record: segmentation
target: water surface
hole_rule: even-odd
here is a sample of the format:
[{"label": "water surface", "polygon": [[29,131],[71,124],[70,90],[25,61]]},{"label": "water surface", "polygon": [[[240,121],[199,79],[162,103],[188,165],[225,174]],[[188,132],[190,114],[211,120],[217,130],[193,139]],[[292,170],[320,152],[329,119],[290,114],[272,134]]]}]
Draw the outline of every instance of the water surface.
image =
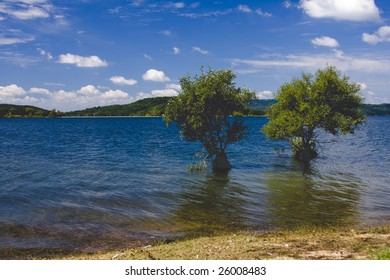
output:
[{"label": "water surface", "polygon": [[202,149],[198,143],[188,143],[181,140],[178,131],[174,126],[166,127],[161,118],[81,118],[59,119],[0,119],[0,248],[62,248],[84,251],[125,247],[153,240],[241,229],[252,230],[306,225],[325,226],[366,226],[390,223],[390,172],[390,117],[372,117],[353,135],[337,138],[324,134],[319,157],[308,167],[304,167],[292,160],[286,148],[286,143],[269,141],[259,131],[266,122],[267,118],[257,117],[244,119],[249,128],[249,138],[230,146],[228,152],[233,168],[228,174],[215,174],[209,170],[205,172],[188,172],[187,165],[196,161],[192,155]]}]

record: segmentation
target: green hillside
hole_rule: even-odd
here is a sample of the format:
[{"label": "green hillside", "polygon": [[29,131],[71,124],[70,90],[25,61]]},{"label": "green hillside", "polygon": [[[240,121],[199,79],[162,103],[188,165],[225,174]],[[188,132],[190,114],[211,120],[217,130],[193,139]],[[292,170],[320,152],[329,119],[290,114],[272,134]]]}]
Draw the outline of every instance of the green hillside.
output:
[{"label": "green hillside", "polygon": [[366,115],[371,116],[390,116],[390,104],[364,104],[363,106],[363,110]]},{"label": "green hillside", "polygon": [[172,97],[156,97],[154,98],[146,98],[129,104],[121,105],[100,106],[77,111],[75,111],[64,113],[65,116],[161,116],[163,113],[167,104]]},{"label": "green hillside", "polygon": [[[167,104],[173,97],[156,97],[154,98],[146,98],[129,104],[121,105],[100,106],[81,110],[64,113],[64,116],[161,116],[164,112],[165,108]],[[249,106],[248,110],[241,113],[248,115],[264,115],[267,107],[275,102],[274,100],[254,100]]]},{"label": "green hillside", "polygon": [[51,110],[51,111],[36,107],[32,106],[19,105],[7,104],[0,104],[0,118],[13,118],[17,117],[26,118],[32,118],[53,117],[59,117],[60,113],[59,112],[55,110]]},{"label": "green hillside", "polygon": [[[65,113],[61,113],[55,110],[50,111],[32,106],[28,106],[5,104],[0,104],[0,118],[9,117],[50,117],[73,116],[144,116],[161,116],[164,112],[166,105],[173,97],[156,97],[139,100],[133,103],[122,105],[101,106],[75,111]],[[241,113],[245,115],[265,115],[267,108],[276,102],[273,98],[268,100],[255,100],[250,103],[247,110]],[[390,116],[390,104],[364,104],[362,109],[365,114],[369,116]]]}]

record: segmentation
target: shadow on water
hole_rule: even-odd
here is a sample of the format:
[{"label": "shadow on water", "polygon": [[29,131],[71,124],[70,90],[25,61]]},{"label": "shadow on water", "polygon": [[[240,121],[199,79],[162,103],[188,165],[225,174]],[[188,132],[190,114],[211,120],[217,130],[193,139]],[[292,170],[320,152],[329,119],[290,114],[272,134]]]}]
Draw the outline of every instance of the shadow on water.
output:
[{"label": "shadow on water", "polygon": [[289,169],[281,171],[268,171],[264,173],[264,183],[269,192],[267,200],[267,206],[270,222],[273,227],[281,227],[291,228],[303,226],[330,226],[334,227],[341,226],[350,226],[358,223],[360,192],[363,183],[357,178],[349,174],[328,174],[324,175],[317,171],[313,165],[302,164],[293,160]]},{"label": "shadow on water", "polygon": [[243,187],[239,184],[231,181],[228,173],[209,173],[205,176],[197,176],[193,180],[189,180],[184,183],[181,191],[178,195],[177,201],[179,202],[179,206],[168,219],[176,226],[178,231],[191,235],[211,234],[216,232],[227,231],[244,227],[244,217],[246,213],[244,206],[246,202],[241,196],[245,191]]}]

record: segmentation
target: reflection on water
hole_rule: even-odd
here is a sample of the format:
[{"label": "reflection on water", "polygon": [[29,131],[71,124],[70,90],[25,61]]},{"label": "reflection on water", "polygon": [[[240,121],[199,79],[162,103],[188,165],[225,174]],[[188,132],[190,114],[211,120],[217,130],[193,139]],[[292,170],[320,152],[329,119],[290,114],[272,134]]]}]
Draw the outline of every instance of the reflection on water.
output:
[{"label": "reflection on water", "polygon": [[259,131],[266,122],[267,118],[245,118],[248,129],[248,138],[229,146],[228,155],[233,168],[228,174],[200,173],[189,173],[185,167],[194,161],[192,154],[200,149],[199,143],[188,143],[181,140],[175,127],[166,127],[161,118],[9,119],[0,119],[0,244],[0,248],[24,248],[45,247],[87,251],[136,245],[143,241],[171,238],[185,234],[193,235],[240,229],[251,230],[280,227],[295,227],[303,225],[332,226],[385,224],[390,222],[390,148],[390,117],[372,118],[353,135],[337,138],[327,135],[322,136],[322,151],[310,166],[302,167],[293,162],[290,157],[278,156],[273,149],[276,145],[282,149],[288,147],[287,143],[267,141]]},{"label": "reflection on water", "polygon": [[178,225],[178,230],[192,234],[210,233],[229,229],[242,228],[245,226],[245,211],[244,206],[246,202],[242,196],[244,191],[243,187],[238,184],[231,182],[227,173],[209,173],[204,175],[195,176],[194,181],[189,180],[182,184],[182,190],[178,195],[177,200],[180,205],[173,213],[169,220]]},{"label": "reflection on water", "polygon": [[267,198],[267,207],[273,227],[292,227],[308,225],[321,226],[339,226],[352,225],[357,223],[358,214],[358,209],[360,194],[359,190],[363,187],[359,179],[347,174],[338,177],[324,176],[310,167],[294,166],[290,170],[282,171],[270,171],[264,173],[265,181],[265,187],[269,190],[269,194]]}]

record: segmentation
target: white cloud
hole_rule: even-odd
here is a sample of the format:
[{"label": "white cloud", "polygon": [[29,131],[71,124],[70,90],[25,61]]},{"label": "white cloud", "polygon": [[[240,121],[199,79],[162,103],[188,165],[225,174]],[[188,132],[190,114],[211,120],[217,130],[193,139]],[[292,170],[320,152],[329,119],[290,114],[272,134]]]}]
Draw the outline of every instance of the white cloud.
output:
[{"label": "white cloud", "polygon": [[379,10],[374,1],[374,0],[353,0],[348,1],[334,0],[301,0],[299,6],[305,13],[311,17],[316,18],[330,18],[338,20],[363,21],[379,21],[380,17]]},{"label": "white cloud", "polygon": [[153,60],[153,59],[150,55],[146,54],[144,54],[144,58],[148,60]]},{"label": "white cloud", "polygon": [[283,2],[283,6],[287,9],[292,7],[294,5],[290,2],[292,1],[287,0]]},{"label": "white cloud", "polygon": [[172,3],[172,6],[177,9],[180,9],[185,7],[185,3],[181,2],[176,2],[178,3]]},{"label": "white cloud", "polygon": [[78,67],[104,67],[108,65],[108,63],[97,56],[93,56],[85,57],[68,53],[67,54],[63,54],[59,56],[59,58],[58,62],[62,64],[73,64],[77,66]]},{"label": "white cloud", "polygon": [[176,47],[173,47],[173,52],[175,55],[180,54],[180,49]]},{"label": "white cloud", "polygon": [[194,47],[192,48],[193,50],[194,51],[204,55],[208,55],[210,53],[206,50],[204,50],[199,47]]},{"label": "white cloud", "polygon": [[34,94],[38,94],[49,95],[52,93],[47,89],[43,88],[39,88],[33,87],[34,88],[30,88],[28,92]]},{"label": "white cloud", "polygon": [[5,86],[0,86],[0,103],[6,103],[26,105],[34,105],[40,107],[49,109],[56,108],[62,111],[67,111],[97,106],[102,106],[114,104],[126,104],[134,101],[134,98],[130,96],[127,92],[120,90],[102,89],[102,87],[91,85],[84,86],[77,90],[68,91],[64,90],[51,90],[44,88],[33,87],[26,91],[21,87],[15,84]]},{"label": "white cloud", "polygon": [[255,13],[262,16],[273,16],[270,13],[264,12],[260,9],[252,10],[249,6],[244,4],[241,4],[236,8],[240,11],[246,13]]},{"label": "white cloud", "polygon": [[166,89],[173,89],[177,91],[181,91],[181,89],[182,89],[180,84],[166,84]]},{"label": "white cloud", "polygon": [[263,91],[256,93],[256,97],[259,99],[272,99],[274,98],[273,93],[274,92],[266,90],[264,91]]},{"label": "white cloud", "polygon": [[333,52],[313,55],[295,55],[279,56],[280,58],[273,60],[251,60],[235,59],[231,61],[235,65],[245,65],[251,67],[251,69],[245,71],[268,68],[293,68],[315,70],[326,67],[328,65],[336,66],[341,71],[357,71],[365,73],[382,73],[386,71],[390,71],[390,61],[382,58],[377,59],[375,58],[366,58],[361,56],[357,57],[349,56],[345,55],[342,51],[334,50]]},{"label": "white cloud", "polygon": [[169,37],[170,36],[172,36],[172,32],[169,30],[164,30],[160,32],[162,34]]},{"label": "white cloud", "polygon": [[245,13],[252,13],[252,9],[251,9],[246,5],[240,5],[237,7],[239,11],[241,11]]},{"label": "white cloud", "polygon": [[367,83],[361,82],[363,83],[356,83],[360,86],[360,90],[365,90],[369,87],[365,84]]},{"label": "white cloud", "polygon": [[23,88],[18,86],[15,84],[10,84],[12,85],[4,86],[0,86],[0,98],[5,97],[10,97],[23,96],[27,93],[26,92]]},{"label": "white cloud", "polygon": [[117,99],[121,99],[128,98],[129,96],[126,92],[119,90],[108,90],[102,94],[102,98],[107,99],[112,99],[116,100]]},{"label": "white cloud", "polygon": [[144,80],[148,81],[161,82],[165,82],[170,81],[169,77],[167,77],[163,71],[159,71],[154,69],[150,69],[142,76]]},{"label": "white cloud", "polygon": [[29,20],[43,18],[49,18],[50,14],[54,7],[47,1],[31,0],[32,1],[24,0],[20,1],[14,0],[10,0],[0,3],[0,13],[6,14],[21,20]]},{"label": "white cloud", "polygon": [[26,20],[40,18],[47,18],[50,16],[49,15],[48,11],[41,8],[32,6],[27,9],[23,10],[14,11],[10,12],[11,15],[19,19]]},{"label": "white cloud", "polygon": [[178,94],[178,92],[176,90],[172,89],[163,89],[161,90],[152,90],[151,93],[153,97],[157,97],[170,96],[177,96]]},{"label": "white cloud", "polygon": [[0,45],[11,45],[16,44],[29,42],[34,40],[34,37],[24,38],[6,38],[2,37],[4,38],[0,38]]},{"label": "white cloud", "polygon": [[0,103],[21,104],[32,104],[38,101],[38,99],[33,97],[29,96],[26,95],[26,91],[21,87],[15,84],[10,84],[12,85],[4,86],[0,86]]},{"label": "white cloud", "polygon": [[139,92],[137,95],[137,99],[142,99],[146,98],[155,97],[177,96],[181,90],[181,86],[178,84],[166,84],[165,87],[165,89],[153,90],[149,93]]},{"label": "white cloud", "polygon": [[121,76],[114,76],[110,78],[110,81],[115,84],[120,85],[133,85],[137,84],[137,81],[133,79],[127,79]]},{"label": "white cloud", "polygon": [[94,86],[92,85],[86,85],[88,86],[81,87],[79,91],[78,89],[78,93],[85,95],[98,95],[102,93]]},{"label": "white cloud", "polygon": [[311,41],[312,44],[318,46],[322,46],[334,48],[339,47],[339,44],[337,40],[333,38],[325,36],[321,37],[318,37],[312,40]]},{"label": "white cloud", "polygon": [[40,54],[40,55],[45,57],[49,60],[52,60],[53,58],[52,54],[51,53],[39,48],[37,48],[37,50]]},{"label": "white cloud", "polygon": [[374,45],[381,42],[390,42],[390,26],[382,26],[375,32],[373,34],[365,33],[362,36],[362,40],[365,42],[369,44]]}]

